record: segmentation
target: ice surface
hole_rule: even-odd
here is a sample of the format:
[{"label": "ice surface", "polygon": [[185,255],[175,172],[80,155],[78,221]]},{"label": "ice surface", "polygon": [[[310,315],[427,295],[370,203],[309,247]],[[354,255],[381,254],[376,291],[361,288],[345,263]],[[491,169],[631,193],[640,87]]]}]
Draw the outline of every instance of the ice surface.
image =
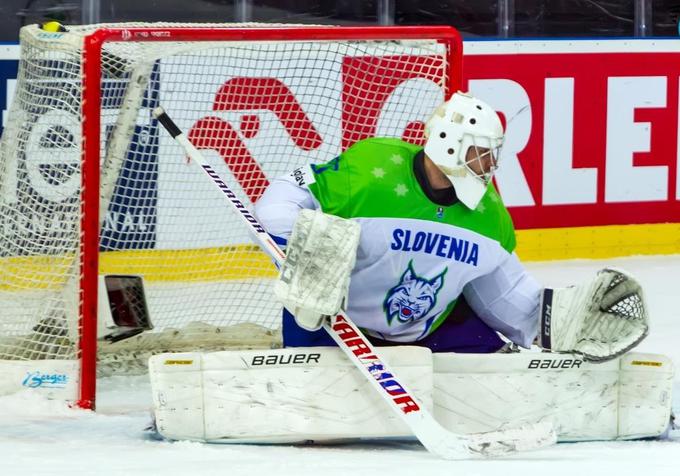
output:
[{"label": "ice surface", "polygon": [[[367,475],[484,476],[545,474],[552,476],[629,475],[662,476],[680,476],[680,432],[672,432],[669,439],[661,441],[604,442],[561,444],[540,451],[519,454],[499,460],[453,462],[440,460],[429,454],[418,443],[400,442],[363,443],[339,446],[231,446],[154,440],[143,429],[149,423],[150,392],[146,377],[111,377],[98,381],[98,413],[69,409],[63,403],[49,402],[24,394],[0,398],[0,476],[79,475],[237,475],[260,476],[288,475],[303,476]],[[634,274],[642,283],[649,302],[652,319],[651,334],[636,350],[666,354],[680,365],[680,307],[676,304],[680,297],[680,256],[624,258],[606,261],[574,261],[543,263],[528,263],[528,268],[545,285],[558,286],[580,282],[605,265],[623,268]],[[675,378],[673,407],[676,414],[680,414],[680,377]]]}]

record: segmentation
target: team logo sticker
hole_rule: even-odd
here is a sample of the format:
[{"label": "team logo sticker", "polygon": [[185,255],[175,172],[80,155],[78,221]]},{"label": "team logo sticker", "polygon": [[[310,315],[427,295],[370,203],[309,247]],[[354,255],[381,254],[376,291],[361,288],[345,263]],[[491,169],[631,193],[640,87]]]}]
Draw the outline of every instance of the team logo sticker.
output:
[{"label": "team logo sticker", "polygon": [[411,260],[397,285],[389,290],[383,303],[383,308],[386,314],[388,326],[396,320],[402,324],[414,322],[421,320],[433,309],[437,300],[437,295],[444,285],[444,277],[448,268],[434,278],[430,279],[417,275]]}]

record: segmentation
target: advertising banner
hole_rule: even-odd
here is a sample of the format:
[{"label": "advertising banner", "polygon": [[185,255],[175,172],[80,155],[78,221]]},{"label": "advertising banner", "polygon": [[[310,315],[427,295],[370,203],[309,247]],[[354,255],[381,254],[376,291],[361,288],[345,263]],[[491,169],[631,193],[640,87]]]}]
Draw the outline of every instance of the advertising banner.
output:
[{"label": "advertising banner", "polygon": [[[519,230],[560,229],[541,237],[544,246],[552,247],[555,240],[562,240],[561,246],[618,248],[633,253],[650,253],[680,250],[680,209],[678,120],[679,114],[680,40],[655,40],[466,42],[464,63],[464,86],[489,102],[500,112],[506,124],[507,134],[496,182]],[[586,249],[575,254],[584,256]]]},{"label": "advertising banner", "polygon": [[676,221],[680,216],[680,189],[678,185],[678,85],[680,77],[680,52],[627,52],[624,43],[618,52],[592,52],[580,41],[567,52],[552,53],[549,45],[543,44],[532,53],[508,54],[500,43],[494,54],[467,54],[464,72],[470,90],[492,103],[505,118],[508,138],[503,149],[503,163],[496,179],[506,204],[512,208],[517,228],[537,228],[640,223],[658,223]]},{"label": "advertising banner", "polygon": [[[679,138],[680,96],[680,40],[642,40],[465,41],[462,86],[491,104],[499,113],[506,127],[506,139],[495,181],[519,232],[519,253],[526,259],[609,256],[636,253],[680,253],[680,142]],[[157,247],[163,248],[164,230],[156,225],[156,208],[163,209],[153,190],[153,196],[142,197],[149,209],[138,209],[141,216],[131,216],[126,203],[111,203],[104,225],[103,244],[116,243],[126,232],[146,233]],[[390,97],[379,101],[383,109],[378,115],[366,116],[366,130],[348,130],[360,122],[337,120],[338,131],[318,130],[320,136],[298,137],[311,159],[319,160],[320,151],[332,152],[338,147],[325,141],[331,137],[343,147],[360,136],[380,134],[389,115]],[[268,130],[255,134],[238,121],[251,116],[241,104],[230,104],[227,97],[209,113],[220,115],[224,130],[234,135],[232,142],[247,148],[250,141],[272,140]],[[0,110],[3,124],[16,81],[18,45],[0,45]],[[148,137],[146,149],[132,152],[156,156],[169,143],[148,120],[148,109],[134,133]],[[311,121],[309,130],[315,131],[315,111],[306,109],[304,97],[295,96],[295,84],[287,84],[284,79],[269,78],[270,87],[285,87],[291,90],[291,104],[298,104]],[[428,105],[442,96],[429,83],[405,76],[402,81],[422,90],[423,103]],[[200,134],[202,113],[182,126],[192,135],[199,148],[210,149],[199,142],[211,142]],[[147,177],[163,173],[163,166],[150,161],[148,170],[128,170],[119,185],[140,175]],[[420,109],[415,122],[403,125],[404,138],[416,137],[422,128]],[[339,110],[352,110],[353,95],[340,95],[344,79],[338,70],[338,98],[332,99],[348,104]],[[229,171],[228,151],[206,150],[206,154],[222,157],[225,172]],[[391,95],[401,93],[403,84],[390,84]],[[258,164],[267,177],[274,172],[268,164]],[[149,90],[164,92],[163,78]],[[149,95],[143,109],[151,108],[154,94]],[[287,124],[282,120],[279,134],[285,134]],[[206,91],[217,99],[223,91]],[[225,87],[235,80],[224,78]],[[259,109],[267,109],[266,100]]]}]

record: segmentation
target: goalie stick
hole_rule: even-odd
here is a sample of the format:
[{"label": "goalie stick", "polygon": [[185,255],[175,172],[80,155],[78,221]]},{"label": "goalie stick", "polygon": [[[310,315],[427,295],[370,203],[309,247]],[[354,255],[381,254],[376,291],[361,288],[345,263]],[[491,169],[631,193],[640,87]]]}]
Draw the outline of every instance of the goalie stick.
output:
[{"label": "goalie stick", "polygon": [[[428,451],[446,459],[465,459],[477,456],[499,456],[517,451],[535,449],[553,444],[557,439],[552,423],[547,422],[525,425],[521,427],[476,434],[462,435],[451,432],[443,427],[434,418],[420,403],[375,351],[373,346],[347,315],[341,313],[325,320],[323,326],[347,356],[425,447]],[[161,107],[157,107],[152,114],[173,138],[181,145],[191,161],[203,170],[250,229],[261,246],[280,267],[286,256],[255,217],[222,179]]]}]

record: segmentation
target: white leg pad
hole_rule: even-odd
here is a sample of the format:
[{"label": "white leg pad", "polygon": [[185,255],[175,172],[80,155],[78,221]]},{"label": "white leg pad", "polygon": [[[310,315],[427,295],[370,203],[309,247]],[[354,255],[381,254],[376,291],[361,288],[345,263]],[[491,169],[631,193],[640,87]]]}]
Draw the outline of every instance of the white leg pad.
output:
[{"label": "white leg pad", "polygon": [[[313,348],[160,354],[150,358],[149,366],[157,428],[163,438],[223,443],[243,442],[278,443],[388,437],[404,437],[412,435],[407,427],[339,349],[330,347]],[[410,346],[381,348],[380,354],[425,406],[432,409],[432,358],[429,349]]]},{"label": "white leg pad", "polygon": [[555,424],[559,441],[626,439],[660,436],[667,428],[671,411],[671,395],[674,371],[672,361],[666,356],[654,354],[630,353],[605,363],[587,363],[577,356],[565,354],[529,353],[513,354],[469,355],[461,354],[433,354],[435,387],[433,394],[436,419],[453,432],[466,433],[491,431],[527,422],[550,421]]}]

